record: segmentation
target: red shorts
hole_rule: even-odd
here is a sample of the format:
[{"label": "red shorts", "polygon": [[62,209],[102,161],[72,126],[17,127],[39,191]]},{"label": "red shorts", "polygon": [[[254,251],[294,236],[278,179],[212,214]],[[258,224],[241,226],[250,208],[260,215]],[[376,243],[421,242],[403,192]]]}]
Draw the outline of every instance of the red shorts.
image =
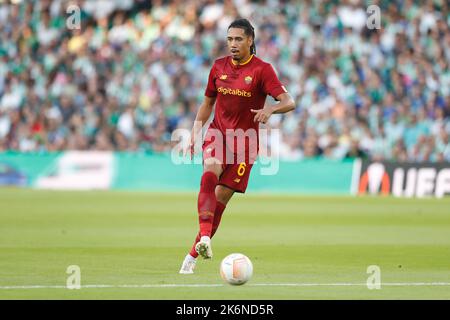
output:
[{"label": "red shorts", "polygon": [[236,155],[232,151],[227,148],[225,143],[223,144],[222,153],[215,149],[214,141],[205,141],[202,147],[203,151],[203,162],[209,158],[214,158],[219,160],[222,165],[223,172],[219,178],[219,185],[223,185],[239,193],[245,193],[254,161],[250,161],[248,155],[243,158],[245,159],[238,159]]}]

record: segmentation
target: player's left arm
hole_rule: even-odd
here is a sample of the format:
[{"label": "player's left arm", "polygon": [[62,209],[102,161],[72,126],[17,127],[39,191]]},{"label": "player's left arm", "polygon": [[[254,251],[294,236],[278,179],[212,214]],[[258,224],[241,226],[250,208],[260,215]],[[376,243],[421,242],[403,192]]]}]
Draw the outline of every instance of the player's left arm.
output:
[{"label": "player's left arm", "polygon": [[295,103],[292,97],[286,92],[279,94],[276,98],[279,102],[278,104],[266,106],[262,109],[257,110],[251,109],[251,112],[255,113],[254,121],[257,121],[262,123],[266,123],[272,114],[277,114],[286,113],[295,109]]}]

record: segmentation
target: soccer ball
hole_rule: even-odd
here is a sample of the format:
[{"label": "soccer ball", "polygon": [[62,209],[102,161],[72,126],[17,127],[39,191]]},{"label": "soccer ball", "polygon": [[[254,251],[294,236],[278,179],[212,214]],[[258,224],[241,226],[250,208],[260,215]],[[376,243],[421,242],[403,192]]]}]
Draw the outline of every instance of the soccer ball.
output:
[{"label": "soccer ball", "polygon": [[222,261],[220,267],[220,273],[223,280],[232,285],[241,285],[245,283],[252,277],[253,271],[253,267],[252,263],[248,257],[240,253],[234,253],[225,257]]}]

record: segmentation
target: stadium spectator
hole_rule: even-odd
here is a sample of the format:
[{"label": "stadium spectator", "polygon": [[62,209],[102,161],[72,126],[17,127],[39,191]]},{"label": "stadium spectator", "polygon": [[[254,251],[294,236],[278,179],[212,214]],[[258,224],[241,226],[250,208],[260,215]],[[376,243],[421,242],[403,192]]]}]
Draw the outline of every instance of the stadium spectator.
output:
[{"label": "stadium spectator", "polygon": [[[354,156],[401,161],[450,161],[450,18],[447,0],[423,1],[413,0],[377,1],[381,14],[381,29],[367,29],[367,8],[374,1],[362,0],[332,1],[304,1],[272,0],[253,2],[245,0],[155,1],[67,1],[31,0],[9,4],[0,0],[0,150],[16,150],[24,152],[39,152],[65,150],[115,150],[141,152],[167,152],[171,146],[171,132],[178,128],[187,128],[192,121],[203,92],[212,61],[207,58],[226,54],[223,29],[237,16],[247,17],[256,27],[257,54],[274,65],[299,107],[294,115],[273,116],[267,127],[281,130],[280,155],[285,158],[324,157],[336,160]],[[69,30],[66,25],[68,4],[77,4],[81,9],[81,29]]]}]

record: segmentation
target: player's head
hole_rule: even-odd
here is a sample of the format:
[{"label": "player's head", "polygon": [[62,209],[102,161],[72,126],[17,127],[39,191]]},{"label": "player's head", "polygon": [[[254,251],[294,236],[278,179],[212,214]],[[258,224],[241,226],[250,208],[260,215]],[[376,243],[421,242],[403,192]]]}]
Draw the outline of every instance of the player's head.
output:
[{"label": "player's head", "polygon": [[255,37],[254,28],[247,19],[238,19],[233,21],[228,28],[227,41],[228,48],[230,52],[233,59],[238,61],[241,60],[250,54],[256,54]]}]

